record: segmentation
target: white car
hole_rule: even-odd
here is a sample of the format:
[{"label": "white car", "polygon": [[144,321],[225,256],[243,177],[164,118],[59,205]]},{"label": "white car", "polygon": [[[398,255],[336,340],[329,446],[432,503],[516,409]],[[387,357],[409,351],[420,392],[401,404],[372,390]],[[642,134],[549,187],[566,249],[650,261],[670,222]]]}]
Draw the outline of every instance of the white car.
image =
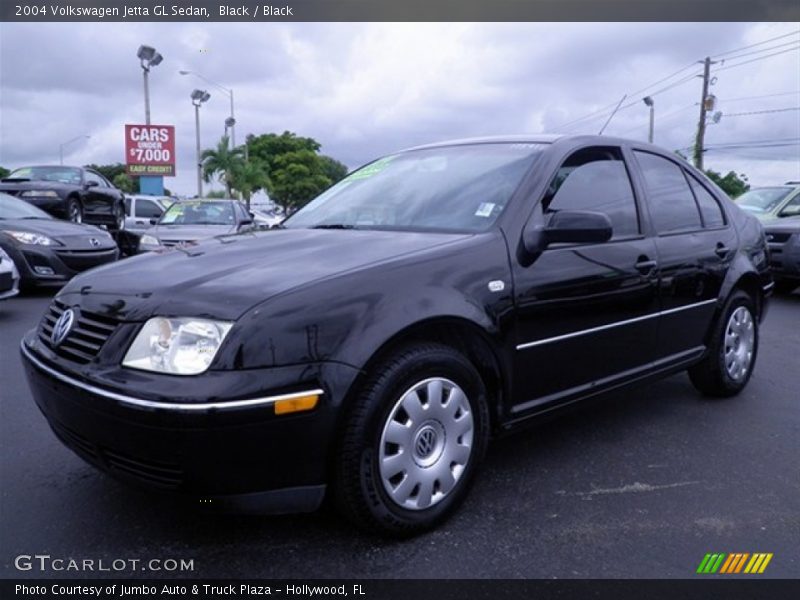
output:
[{"label": "white car", "polygon": [[0,250],[0,300],[6,299],[14,296],[19,293],[19,287],[20,275],[14,263],[1,247]]},{"label": "white car", "polygon": [[164,211],[175,202],[175,199],[167,196],[125,195],[125,229],[130,232],[140,235],[152,226],[151,219],[159,219]]}]

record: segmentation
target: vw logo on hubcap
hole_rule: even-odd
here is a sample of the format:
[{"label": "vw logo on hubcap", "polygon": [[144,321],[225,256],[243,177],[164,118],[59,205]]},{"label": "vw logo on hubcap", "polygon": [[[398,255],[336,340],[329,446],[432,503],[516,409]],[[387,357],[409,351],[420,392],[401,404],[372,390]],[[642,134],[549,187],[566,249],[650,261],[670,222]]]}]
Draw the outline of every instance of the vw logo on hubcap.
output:
[{"label": "vw logo on hubcap", "polygon": [[431,428],[425,428],[418,435],[415,448],[417,455],[421,458],[427,458],[432,452],[436,445],[437,437],[436,432]]},{"label": "vw logo on hubcap", "polygon": [[65,339],[71,330],[75,319],[75,313],[73,309],[67,309],[58,319],[55,323],[50,338],[54,346],[60,345]]}]

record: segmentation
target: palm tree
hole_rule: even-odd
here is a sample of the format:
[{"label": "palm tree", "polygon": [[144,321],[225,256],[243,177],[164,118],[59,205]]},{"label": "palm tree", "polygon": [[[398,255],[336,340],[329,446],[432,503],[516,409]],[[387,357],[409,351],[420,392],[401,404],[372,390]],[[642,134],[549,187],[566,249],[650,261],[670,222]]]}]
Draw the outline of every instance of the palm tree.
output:
[{"label": "palm tree", "polygon": [[214,175],[225,185],[227,197],[231,198],[234,176],[234,172],[244,164],[243,153],[243,148],[241,147],[230,149],[228,136],[223,136],[215,149],[207,149],[202,152],[201,159],[204,181],[209,182]]},{"label": "palm tree", "polygon": [[250,199],[253,193],[259,189],[266,189],[270,184],[270,180],[264,165],[258,160],[253,159],[243,163],[234,169],[231,182],[233,187],[241,193],[246,202],[248,211],[250,207]]}]

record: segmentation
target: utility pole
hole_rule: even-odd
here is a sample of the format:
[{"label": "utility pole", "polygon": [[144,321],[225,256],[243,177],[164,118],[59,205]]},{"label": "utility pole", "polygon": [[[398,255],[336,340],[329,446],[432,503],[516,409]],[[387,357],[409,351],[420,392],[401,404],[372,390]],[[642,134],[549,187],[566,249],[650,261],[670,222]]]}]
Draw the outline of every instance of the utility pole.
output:
[{"label": "utility pole", "polygon": [[704,140],[706,125],[707,102],[710,74],[710,66],[716,61],[711,61],[710,57],[706,57],[704,61],[702,61],[704,65],[703,78],[702,95],[700,105],[700,114],[694,149],[693,161],[696,168],[703,171]]}]

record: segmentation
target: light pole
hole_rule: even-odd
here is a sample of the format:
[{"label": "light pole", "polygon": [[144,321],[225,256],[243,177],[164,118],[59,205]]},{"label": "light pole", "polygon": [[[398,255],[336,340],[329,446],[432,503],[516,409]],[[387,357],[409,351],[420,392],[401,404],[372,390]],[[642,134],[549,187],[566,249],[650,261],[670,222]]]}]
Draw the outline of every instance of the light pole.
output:
[{"label": "light pole", "polygon": [[654,102],[652,97],[648,96],[643,98],[643,102],[649,107],[649,132],[648,139],[649,143],[653,143],[654,139]]},{"label": "light pole", "polygon": [[235,134],[235,123],[236,123],[234,111],[234,94],[233,90],[211,80],[199,73],[187,70],[180,70],[179,75],[193,75],[203,80],[224,92],[229,96],[230,104],[230,117],[225,121],[226,131],[229,127],[231,132],[230,143],[231,150],[236,147]]},{"label": "light pole", "polygon": [[71,139],[65,142],[61,143],[59,147],[60,161],[60,165],[63,165],[64,152],[64,147],[70,144],[79,140],[88,139],[92,136],[85,134]]},{"label": "light pole", "polygon": [[199,111],[201,104],[209,100],[210,95],[206,90],[195,89],[191,94],[192,103],[195,108],[196,134],[196,149],[197,171],[197,192],[198,198],[202,198],[202,165],[201,154],[200,131],[200,122]]},{"label": "light pole", "polygon": [[151,67],[156,66],[162,62],[163,56],[152,47],[141,44],[137,52],[137,56],[140,60],[140,64],[143,71],[145,106],[146,125],[150,125],[149,81],[149,72]]}]

